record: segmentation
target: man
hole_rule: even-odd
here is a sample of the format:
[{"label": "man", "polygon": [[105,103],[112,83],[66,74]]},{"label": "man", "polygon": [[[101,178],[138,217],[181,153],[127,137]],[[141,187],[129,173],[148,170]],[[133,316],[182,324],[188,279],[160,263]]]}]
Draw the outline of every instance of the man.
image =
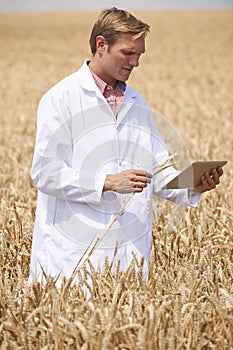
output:
[{"label": "man", "polygon": [[[36,143],[32,169],[32,178],[38,189],[37,207],[31,259],[31,279],[42,278],[41,266],[47,275],[70,276],[80,260],[99,238],[105,236],[89,257],[95,267],[101,267],[107,255],[111,261],[113,257],[114,246],[118,243],[118,251],[115,260],[120,260],[122,271],[130,265],[133,251],[137,258],[145,257],[144,276],[147,277],[152,234],[152,197],[153,193],[182,205],[196,206],[203,192],[213,189],[219,182],[219,178],[222,174],[222,168],[213,169],[212,175],[204,174],[201,179],[201,183],[196,189],[174,190],[161,190],[161,185],[176,175],[176,170],[171,166],[153,176],[160,164],[168,155],[168,151],[155,126],[151,112],[144,98],[126,84],[133,69],[138,66],[140,57],[145,51],[145,39],[150,27],[126,11],[113,8],[102,11],[92,30],[90,41],[92,56],[91,60],[86,60],[80,69],[57,84],[42,97],[39,105]],[[129,200],[131,193],[136,194]]]}]

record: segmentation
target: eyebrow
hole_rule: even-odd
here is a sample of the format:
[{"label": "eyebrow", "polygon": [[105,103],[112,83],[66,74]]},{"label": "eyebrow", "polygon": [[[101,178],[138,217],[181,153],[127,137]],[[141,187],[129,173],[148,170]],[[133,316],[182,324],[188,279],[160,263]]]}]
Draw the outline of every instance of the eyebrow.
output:
[{"label": "eyebrow", "polygon": [[[120,51],[124,52],[135,53],[137,53],[137,51],[133,49],[128,48],[130,49],[124,48]],[[144,51],[138,53],[141,54],[145,53],[145,49]]]}]

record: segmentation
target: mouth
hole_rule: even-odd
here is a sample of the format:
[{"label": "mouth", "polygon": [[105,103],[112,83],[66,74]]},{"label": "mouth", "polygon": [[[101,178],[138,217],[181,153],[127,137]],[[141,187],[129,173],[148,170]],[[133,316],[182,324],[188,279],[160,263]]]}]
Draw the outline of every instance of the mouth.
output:
[{"label": "mouth", "polygon": [[128,71],[126,72],[130,73],[132,72],[132,68],[123,67],[123,70]]}]

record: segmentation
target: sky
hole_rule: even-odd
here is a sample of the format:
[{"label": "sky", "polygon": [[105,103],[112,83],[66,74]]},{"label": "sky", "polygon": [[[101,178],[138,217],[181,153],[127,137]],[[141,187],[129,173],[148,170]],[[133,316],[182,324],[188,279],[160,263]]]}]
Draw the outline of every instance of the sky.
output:
[{"label": "sky", "polygon": [[89,1],[81,0],[0,0],[0,13],[7,13],[14,12],[18,13],[29,12],[44,12],[77,11],[101,10],[101,9],[114,6],[126,9],[145,10],[176,9],[225,9],[229,8],[233,9],[233,0],[114,0],[87,0]]}]

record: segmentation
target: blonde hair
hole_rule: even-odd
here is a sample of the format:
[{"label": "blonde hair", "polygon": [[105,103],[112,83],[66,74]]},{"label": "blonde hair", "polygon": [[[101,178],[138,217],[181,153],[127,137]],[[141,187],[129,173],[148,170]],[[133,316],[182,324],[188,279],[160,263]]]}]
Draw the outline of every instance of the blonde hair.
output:
[{"label": "blonde hair", "polygon": [[127,11],[113,7],[114,8],[102,10],[100,14],[92,29],[89,42],[91,49],[92,54],[95,55],[96,51],[96,37],[99,35],[103,36],[106,40],[108,45],[111,46],[115,43],[120,33],[135,33],[135,39],[142,36],[146,36],[150,29],[150,26],[135,17]]}]

